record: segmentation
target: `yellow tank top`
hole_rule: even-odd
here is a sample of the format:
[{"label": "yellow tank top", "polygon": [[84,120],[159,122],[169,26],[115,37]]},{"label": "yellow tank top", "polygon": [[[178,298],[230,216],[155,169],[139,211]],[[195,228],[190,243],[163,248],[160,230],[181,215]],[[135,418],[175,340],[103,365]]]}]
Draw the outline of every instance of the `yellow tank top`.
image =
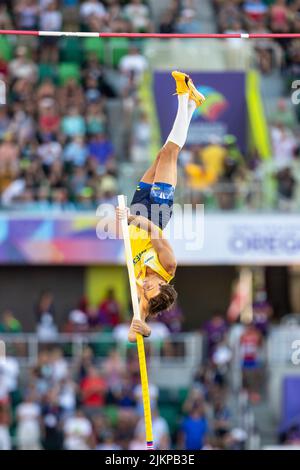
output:
[{"label": "yellow tank top", "polygon": [[148,267],[152,270],[158,274],[168,283],[169,283],[174,276],[168,273],[161,264],[159,260],[158,256],[151,242],[149,234],[144,230],[130,224],[129,230],[135,274],[137,284],[141,286],[145,278],[146,272],[146,268]]}]

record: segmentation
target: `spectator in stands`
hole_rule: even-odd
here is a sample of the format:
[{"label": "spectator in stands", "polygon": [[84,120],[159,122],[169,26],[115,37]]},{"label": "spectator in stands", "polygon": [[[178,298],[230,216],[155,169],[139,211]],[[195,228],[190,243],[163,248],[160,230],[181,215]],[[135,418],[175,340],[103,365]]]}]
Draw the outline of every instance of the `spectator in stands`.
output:
[{"label": "spectator in stands", "polygon": [[288,165],[293,161],[294,153],[296,146],[296,141],[294,136],[292,132],[281,124],[279,123],[272,127],[271,132],[272,143],[273,149],[273,159],[275,164],[278,168],[282,168],[286,165]]},{"label": "spectator in stands", "polygon": [[166,311],[162,312],[159,318],[159,322],[160,321],[166,325],[171,333],[180,333],[182,330],[182,325],[184,321],[184,315],[182,309],[178,303],[177,301],[172,307],[171,309]]},{"label": "spectator in stands", "polygon": [[[118,424],[116,430],[116,440],[118,444],[124,449],[128,449],[131,441],[132,441],[134,434],[134,430],[136,425],[137,419],[136,415],[130,409],[126,408],[119,409],[118,418]],[[145,439],[144,444],[145,446]]]},{"label": "spectator in stands", "polygon": [[80,10],[80,16],[82,22],[86,28],[92,31],[101,31],[105,22],[107,18],[107,13],[103,3],[97,0],[87,0],[82,3]]},{"label": "spectator in stands", "polygon": [[108,137],[105,133],[99,133],[92,136],[88,145],[89,154],[91,158],[95,159],[97,161],[98,165],[104,175],[106,169],[114,167],[114,149],[112,143]]},{"label": "spectator in stands", "polygon": [[278,202],[277,200],[278,208],[282,211],[290,211],[295,209],[294,204],[294,200],[296,188],[296,181],[293,175],[291,167],[285,167],[276,173],[276,177],[278,185]]},{"label": "spectator in stands", "polygon": [[118,451],[123,449],[116,443],[115,434],[112,430],[108,429],[103,434],[102,438],[102,442],[96,446],[96,450],[108,451]]},{"label": "spectator in stands", "polygon": [[14,13],[18,29],[25,29],[32,30],[37,29],[38,23],[38,14],[39,8],[37,3],[33,0],[19,0],[14,3]]},{"label": "spectator in stands", "polygon": [[107,400],[110,400],[118,406],[123,409],[124,408],[133,410],[136,405],[136,399],[134,386],[132,378],[129,372],[125,372],[120,378],[118,385],[110,389],[110,393]]},{"label": "spectator in stands", "polygon": [[11,450],[12,446],[11,438],[9,430],[9,427],[11,423],[10,411],[9,406],[5,404],[0,402],[0,450]]},{"label": "spectator in stands", "polygon": [[134,31],[139,32],[149,32],[151,27],[149,7],[142,2],[142,0],[130,0],[127,5],[125,5],[123,9],[123,13],[126,19],[131,22]]},{"label": "spectator in stands", "polygon": [[58,329],[51,314],[47,312],[46,312],[41,315],[41,316],[39,321],[36,326],[36,329],[37,335],[40,341],[51,341],[55,340],[58,334]]},{"label": "spectator in stands", "polygon": [[[159,411],[157,407],[152,410],[152,425],[154,440],[154,448],[157,450],[169,450],[171,442],[170,441],[170,434],[169,427],[167,421],[163,417],[159,415]],[[144,418],[141,418],[137,424],[135,431],[135,436],[144,436],[144,443],[145,441],[145,425]]]},{"label": "spectator in stands", "polygon": [[184,34],[188,34],[199,33],[201,30],[201,25],[199,21],[197,19],[195,10],[192,8],[187,8],[183,9],[176,23],[175,29],[177,33]]},{"label": "spectator in stands", "polygon": [[274,4],[270,8],[270,27],[273,33],[287,33],[289,30],[289,22],[291,14],[286,4],[286,0],[275,0]]},{"label": "spectator in stands", "polygon": [[62,410],[59,405],[58,394],[58,388],[51,388],[46,395],[43,400],[41,408],[42,430],[43,435],[42,440],[43,448],[46,450],[62,450],[63,446],[63,434],[61,428]]},{"label": "spectator in stands", "polygon": [[203,404],[199,403],[195,405],[184,419],[181,425],[178,441],[178,445],[179,449],[188,450],[201,450],[204,446],[206,437],[208,433],[208,425],[204,410]]},{"label": "spectator in stands", "polygon": [[213,403],[213,431],[216,437],[221,437],[225,435],[230,430],[231,426],[231,417],[230,412],[225,402],[224,403],[224,398],[221,394],[217,394],[214,398]]},{"label": "spectator in stands", "polygon": [[41,437],[40,426],[39,422],[41,413],[40,405],[36,401],[36,397],[32,391],[27,393],[25,400],[20,404],[18,406],[16,410],[17,420],[17,428],[16,432],[17,438],[17,446],[19,450],[37,450],[41,449]]},{"label": "spectator in stands", "polygon": [[88,149],[84,137],[80,135],[74,136],[72,140],[67,144],[64,150],[64,158],[66,162],[70,162],[75,166],[84,166],[86,162],[88,155]]},{"label": "spectator in stands", "polygon": [[35,307],[35,314],[37,321],[39,321],[43,314],[46,313],[50,313],[53,318],[55,315],[54,298],[53,293],[49,290],[48,289],[41,292],[37,304]]},{"label": "spectator in stands", "polygon": [[94,365],[95,362],[94,353],[91,347],[87,346],[86,345],[83,349],[81,356],[78,363],[75,368],[75,374],[76,381],[81,383],[83,379],[85,379],[87,376],[89,368]]},{"label": "spectator in stands", "polygon": [[163,34],[171,34],[175,32],[176,16],[174,11],[170,8],[170,9],[165,10],[165,12],[163,13],[159,27],[159,32]]},{"label": "spectator in stands", "polygon": [[261,398],[260,393],[262,369],[261,356],[261,349],[263,345],[263,338],[259,330],[252,324],[249,324],[240,338],[240,350],[242,365],[243,381],[243,385],[248,392],[250,400],[254,403],[260,401]]},{"label": "spectator in stands", "polygon": [[209,320],[204,323],[203,328],[206,334],[208,342],[208,353],[210,357],[212,355],[217,345],[223,341],[228,328],[225,320],[221,314],[215,313]]},{"label": "spectator in stands", "polygon": [[63,117],[61,125],[62,131],[67,137],[74,137],[78,135],[84,135],[86,130],[86,125],[84,119],[80,113],[80,112],[76,107],[72,107],[67,111],[67,115]]},{"label": "spectator in stands", "polygon": [[50,357],[52,372],[52,380],[56,383],[60,382],[68,377],[68,364],[65,358],[64,357],[62,349],[58,347],[57,347],[52,350]]},{"label": "spectator in stands", "polygon": [[38,69],[37,71],[37,66],[28,56],[28,52],[25,46],[19,46],[16,51],[16,58],[11,61],[9,65],[9,69],[10,75],[12,79],[24,79],[29,81],[27,82],[35,83],[37,79]]},{"label": "spectator in stands", "polygon": [[128,54],[123,56],[119,64],[120,71],[128,77],[133,76],[134,82],[137,85],[140,81],[144,73],[148,67],[148,63],[146,58],[141,53],[139,49],[136,45],[131,45],[128,51]]},{"label": "spectator in stands", "polygon": [[92,412],[96,409],[103,406],[105,402],[105,397],[107,386],[106,382],[103,378],[99,373],[96,367],[92,366],[89,366],[86,375],[83,379],[80,384],[80,390],[82,403],[88,412]]},{"label": "spectator in stands", "polygon": [[20,321],[16,318],[11,310],[5,310],[2,315],[2,320],[0,324],[0,332],[5,333],[19,333],[22,331],[22,327]]},{"label": "spectator in stands", "polygon": [[58,404],[64,418],[73,414],[75,410],[76,406],[76,401],[77,385],[70,374],[60,382],[60,386],[58,394]]},{"label": "spectator in stands", "polygon": [[10,14],[9,14],[7,5],[5,3],[1,3],[0,8],[0,25],[1,29],[12,29],[12,24]]},{"label": "spectator in stands", "polygon": [[261,333],[265,337],[267,336],[269,329],[270,325],[270,321],[273,315],[273,309],[270,303],[269,303],[266,290],[262,287],[256,290],[254,294],[253,305],[253,322],[255,326]]},{"label": "spectator in stands", "polygon": [[126,318],[126,320],[116,326],[113,330],[113,336],[114,340],[118,343],[125,344],[123,343],[127,344],[128,340],[128,333],[131,321],[131,318]]},{"label": "spectator in stands", "polygon": [[64,450],[88,450],[91,448],[92,432],[92,426],[88,418],[84,414],[82,410],[78,408],[74,416],[70,416],[70,417],[66,419],[63,427],[64,437]]},{"label": "spectator in stands", "polygon": [[218,19],[219,25],[221,32],[223,32],[226,30],[230,29],[231,25],[236,24],[242,24],[242,14],[237,4],[232,0],[230,0],[225,2],[221,2],[221,5],[219,11]]},{"label": "spectator in stands", "polygon": [[114,327],[119,324],[121,320],[120,315],[121,315],[120,306],[115,296],[115,292],[113,288],[109,288],[104,299],[100,303],[98,308],[99,322],[102,326]]},{"label": "spectator in stands", "polygon": [[108,357],[104,360],[102,366],[103,372],[106,382],[108,389],[108,393],[114,396],[115,392],[119,389],[123,377],[126,371],[126,365],[123,359],[117,349],[112,349],[109,353]]},{"label": "spectator in stands", "polygon": [[246,20],[249,26],[250,27],[254,25],[263,23],[265,16],[267,13],[268,8],[267,7],[262,0],[249,0],[245,2],[244,1],[243,8],[246,16]]}]

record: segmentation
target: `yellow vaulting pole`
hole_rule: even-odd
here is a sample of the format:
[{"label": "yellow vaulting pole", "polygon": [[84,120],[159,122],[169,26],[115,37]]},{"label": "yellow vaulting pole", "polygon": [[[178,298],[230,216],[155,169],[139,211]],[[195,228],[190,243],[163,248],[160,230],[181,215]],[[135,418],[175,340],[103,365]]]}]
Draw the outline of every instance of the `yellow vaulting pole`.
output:
[{"label": "yellow vaulting pole", "polygon": [[[143,404],[144,408],[144,415],[146,435],[146,445],[149,450],[154,448],[153,443],[152,422],[150,401],[147,370],[143,336],[137,333],[137,344],[139,363],[141,380]],[[127,218],[120,221],[123,235],[126,259],[129,279],[134,318],[141,319],[139,305],[137,289],[131,248]],[[125,195],[118,195],[118,206],[124,210],[126,206]]]}]

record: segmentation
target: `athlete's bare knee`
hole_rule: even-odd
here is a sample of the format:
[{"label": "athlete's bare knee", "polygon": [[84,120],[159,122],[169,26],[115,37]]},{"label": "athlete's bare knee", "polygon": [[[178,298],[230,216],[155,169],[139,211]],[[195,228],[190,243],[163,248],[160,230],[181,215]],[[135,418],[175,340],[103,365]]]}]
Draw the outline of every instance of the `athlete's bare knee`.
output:
[{"label": "athlete's bare knee", "polygon": [[164,160],[169,160],[173,158],[176,159],[178,155],[179,152],[177,148],[175,147],[171,147],[167,145],[166,144],[160,151],[158,155],[159,159]]}]

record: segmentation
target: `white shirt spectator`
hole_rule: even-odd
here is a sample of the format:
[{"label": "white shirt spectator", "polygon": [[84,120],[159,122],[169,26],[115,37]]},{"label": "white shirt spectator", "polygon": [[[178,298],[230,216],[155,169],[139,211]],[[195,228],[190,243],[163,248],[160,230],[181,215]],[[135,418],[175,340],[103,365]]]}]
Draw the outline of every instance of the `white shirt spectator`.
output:
[{"label": "white shirt spectator", "polygon": [[9,72],[12,78],[21,79],[25,79],[30,80],[34,82],[37,78],[38,74],[38,68],[36,64],[31,60],[27,58],[27,49],[23,46],[19,46],[16,50],[16,58],[11,61],[9,65]]},{"label": "white shirt spectator", "polygon": [[151,329],[151,331],[150,340],[155,341],[163,341],[170,337],[170,332],[167,326],[163,323],[158,321],[152,322],[150,321],[148,324]]},{"label": "white shirt spectator", "polygon": [[91,436],[92,432],[92,427],[90,421],[86,418],[82,416],[75,416],[67,419],[64,426],[64,432],[65,436],[64,447],[67,450],[88,450],[87,440]]},{"label": "white shirt spectator", "polygon": [[6,376],[5,378],[5,373],[0,367],[0,402],[4,402],[8,401],[9,397],[9,390],[7,385]]},{"label": "white shirt spectator", "polygon": [[76,406],[76,391],[74,382],[70,380],[61,385],[59,397],[59,404],[64,411],[68,413],[74,411],[74,410]]},{"label": "white shirt spectator", "polygon": [[42,158],[44,164],[48,165],[52,165],[55,160],[59,160],[61,158],[62,152],[62,147],[60,143],[56,141],[52,141],[50,142],[44,143],[39,146],[37,151],[38,155]]},{"label": "white shirt spectator", "polygon": [[149,23],[149,10],[148,6],[145,5],[141,3],[142,4],[134,4],[130,3],[124,7],[124,14],[127,19],[132,23],[134,29],[137,30],[146,29]]},{"label": "white shirt spectator", "polygon": [[12,392],[16,390],[18,385],[18,380],[20,369],[19,371],[19,366],[18,362],[15,358],[11,357],[6,357],[5,359],[3,358],[0,359],[0,373],[3,380],[2,379],[2,384],[8,392]]},{"label": "white shirt spectator", "polygon": [[62,14],[59,10],[56,10],[52,11],[43,11],[40,16],[40,27],[42,31],[58,31],[61,29],[62,23]]},{"label": "white shirt spectator", "polygon": [[17,416],[20,421],[35,421],[39,418],[40,414],[40,407],[36,403],[30,402],[25,402],[20,404],[17,408]]},{"label": "white shirt spectator", "polygon": [[296,141],[294,136],[290,130],[286,128],[273,127],[271,130],[271,134],[273,150],[273,159],[278,169],[283,168],[288,165],[293,161],[295,146],[296,148]]},{"label": "white shirt spectator", "polygon": [[87,19],[88,17],[93,15],[101,18],[106,16],[106,10],[104,6],[101,2],[90,0],[84,2],[83,3],[80,8],[80,15],[83,19]]},{"label": "white shirt spectator", "polygon": [[52,315],[49,313],[44,313],[41,318],[39,324],[38,322],[37,329],[36,328],[38,339],[41,341],[48,341],[56,339],[58,332],[56,325],[54,323]]},{"label": "white shirt spectator", "polygon": [[11,450],[11,439],[8,426],[4,425],[0,425],[0,450]]},{"label": "white shirt spectator", "polygon": [[129,53],[129,54],[124,56],[121,60],[119,66],[122,73],[127,74],[133,73],[134,74],[137,81],[140,81],[142,77],[144,72],[146,71],[148,67],[148,63],[145,57],[137,52],[133,53]]},{"label": "white shirt spectator", "polygon": [[67,361],[63,358],[59,358],[52,363],[53,370],[52,373],[52,377],[55,382],[59,382],[64,379],[68,376],[68,365]]},{"label": "white shirt spectator", "polygon": [[20,404],[17,408],[17,417],[18,421],[17,432],[17,441],[19,450],[34,450],[40,448],[40,427],[39,423],[40,413],[40,407],[36,403],[30,402],[25,402]]},{"label": "white shirt spectator", "polygon": [[130,326],[126,323],[124,323],[117,325],[113,330],[113,335],[114,339],[118,342],[127,342],[128,340],[128,335]]}]

